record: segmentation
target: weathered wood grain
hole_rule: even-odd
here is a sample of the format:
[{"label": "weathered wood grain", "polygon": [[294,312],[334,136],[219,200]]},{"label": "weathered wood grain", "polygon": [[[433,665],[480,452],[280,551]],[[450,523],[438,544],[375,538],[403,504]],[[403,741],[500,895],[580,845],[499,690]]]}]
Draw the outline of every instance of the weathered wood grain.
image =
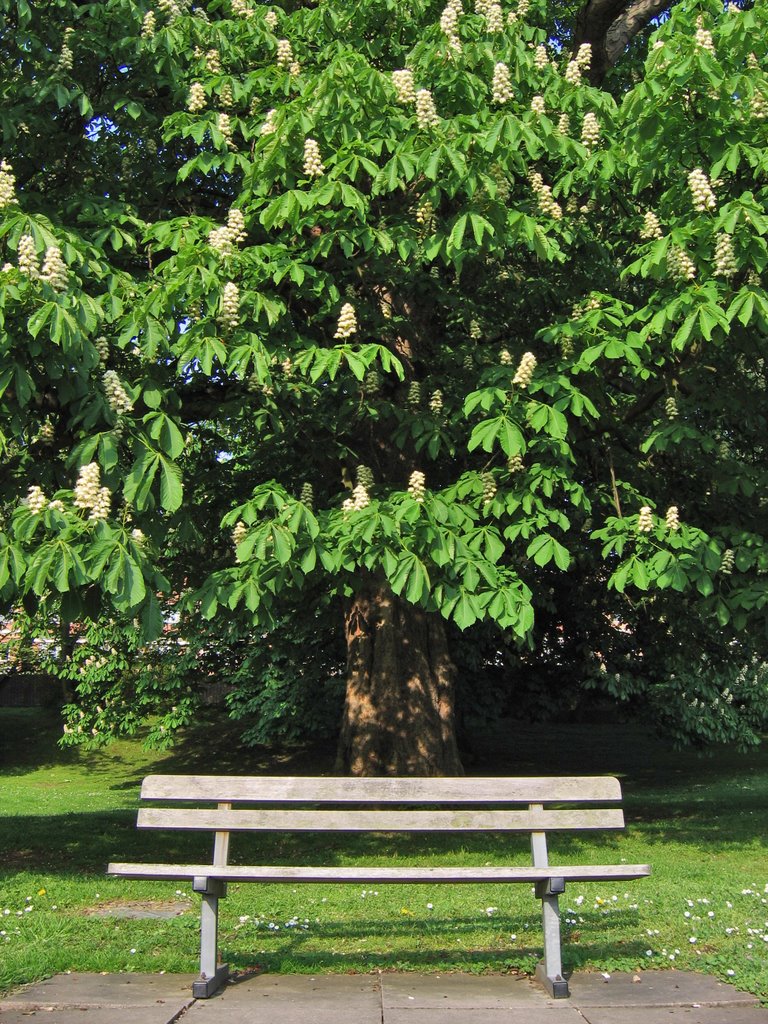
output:
[{"label": "weathered wood grain", "polygon": [[438,867],[408,866],[399,867],[343,866],[216,866],[208,865],[110,863],[107,873],[130,878],[162,878],[183,880],[201,876],[229,881],[291,883],[334,883],[383,884],[387,883],[410,884],[428,883],[441,884],[525,882],[533,883],[552,877],[562,877],[570,881],[610,880],[614,881],[635,879],[651,874],[650,865],[621,865],[549,866],[545,868],[490,866],[475,867],[467,866]]},{"label": "weathered wood grain", "polygon": [[138,814],[137,825],[142,828],[229,831],[364,832],[448,832],[471,831],[522,832],[557,830],[618,829],[625,827],[621,809],[487,810],[411,810],[401,811],[379,810],[238,810],[179,808],[142,808]]},{"label": "weathered wood grain", "polygon": [[491,803],[497,806],[506,803],[618,802],[621,798],[620,782],[614,777],[429,778],[247,777],[188,775],[152,775],[145,778],[141,794],[143,799],[207,802],[265,802],[310,803],[321,801],[340,803],[388,803],[410,804]]}]

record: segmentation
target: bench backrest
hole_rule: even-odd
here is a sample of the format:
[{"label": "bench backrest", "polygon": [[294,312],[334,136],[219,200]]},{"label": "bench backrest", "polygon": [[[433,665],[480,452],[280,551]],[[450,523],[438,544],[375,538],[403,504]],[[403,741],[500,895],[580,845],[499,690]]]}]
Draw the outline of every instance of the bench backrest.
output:
[{"label": "bench backrest", "polygon": [[[619,829],[625,825],[621,807],[582,806],[598,804],[617,804],[621,799],[620,781],[611,777],[448,778],[241,777],[186,775],[150,775],[143,781],[141,796],[146,800],[176,804],[181,806],[141,808],[137,823],[139,827],[214,831],[218,833],[255,830],[286,831],[406,832],[459,831],[545,832],[552,830]],[[187,806],[193,803],[213,806]]]}]

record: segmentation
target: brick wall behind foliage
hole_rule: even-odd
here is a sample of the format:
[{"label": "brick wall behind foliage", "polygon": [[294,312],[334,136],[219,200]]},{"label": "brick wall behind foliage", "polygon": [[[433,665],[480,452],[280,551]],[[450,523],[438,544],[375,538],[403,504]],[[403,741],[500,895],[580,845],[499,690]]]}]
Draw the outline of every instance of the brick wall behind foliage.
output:
[{"label": "brick wall behind foliage", "polygon": [[0,677],[0,707],[31,707],[51,705],[61,700],[61,684],[53,677],[42,674],[24,674],[12,673]]},{"label": "brick wall behind foliage", "polygon": [[224,704],[227,695],[232,692],[234,688],[229,684],[221,682],[203,684],[201,694],[202,703],[208,705],[217,705]]}]

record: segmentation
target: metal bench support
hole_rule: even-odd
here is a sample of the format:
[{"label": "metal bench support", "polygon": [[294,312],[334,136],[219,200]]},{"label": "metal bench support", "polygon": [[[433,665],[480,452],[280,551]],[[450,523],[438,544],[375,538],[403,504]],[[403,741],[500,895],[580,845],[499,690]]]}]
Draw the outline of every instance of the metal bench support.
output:
[{"label": "metal bench support", "polygon": [[[560,920],[558,894],[565,892],[565,878],[554,877],[536,884],[535,894],[542,902],[542,924],[544,951],[544,959],[536,966],[535,979],[546,988],[554,999],[568,998],[570,994],[567,980],[563,977],[561,951]],[[531,847],[534,867],[548,867],[548,852],[545,832],[531,832]],[[531,810],[540,809],[541,805],[531,805]]]},{"label": "metal bench support", "polygon": [[198,981],[193,982],[193,997],[198,998],[207,998],[214,994],[226,981],[229,975],[229,965],[218,963],[218,900],[226,896],[227,887],[225,882],[205,877],[195,877],[193,881],[193,891],[200,893],[202,898],[201,909],[201,938],[200,977]]}]

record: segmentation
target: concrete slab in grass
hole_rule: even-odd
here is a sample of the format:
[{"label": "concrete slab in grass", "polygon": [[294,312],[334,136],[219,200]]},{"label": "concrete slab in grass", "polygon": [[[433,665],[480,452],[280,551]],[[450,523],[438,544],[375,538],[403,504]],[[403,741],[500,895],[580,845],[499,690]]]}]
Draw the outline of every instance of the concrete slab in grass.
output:
[{"label": "concrete slab in grass", "polygon": [[599,973],[574,973],[570,978],[571,1004],[581,1008],[596,1006],[625,1006],[629,1007],[672,1006],[699,1004],[703,1005],[754,1006],[757,1002],[755,995],[738,991],[735,987],[713,977],[692,972],[680,971],[642,971],[633,973],[621,972],[613,973],[607,978]]},{"label": "concrete slab in grass", "polygon": [[383,973],[381,977],[383,1006],[386,1012],[389,1008],[420,1009],[505,1009],[518,1006],[525,1007],[555,1004],[543,989],[535,985],[527,978],[509,975],[473,975],[447,974],[441,975],[391,974]]},{"label": "concrete slab in grass", "polygon": [[169,919],[177,917],[194,909],[193,904],[188,901],[104,901],[93,907],[87,908],[83,911],[84,916],[111,917],[126,919]]},{"label": "concrete slab in grass", "polygon": [[314,1024],[381,1024],[381,996],[378,976],[368,975],[291,976],[261,975],[228,985],[210,999],[197,1001],[184,1013],[184,1024],[250,1024],[260,1021],[270,1024],[306,1024],[308,1019]]},{"label": "concrete slab in grass", "polygon": [[60,1010],[110,1009],[170,1006],[175,1014],[192,1002],[191,988],[194,975],[130,974],[107,974],[72,973],[58,975],[32,985],[0,1001],[0,1009],[5,1024],[5,1014],[12,1012],[27,1012],[54,1007]]},{"label": "concrete slab in grass", "polygon": [[680,1006],[587,1007],[581,1009],[582,1020],[590,1024],[768,1024],[768,1010],[757,1006],[748,1006],[735,1004],[715,1006],[696,1006],[689,1004]]}]

